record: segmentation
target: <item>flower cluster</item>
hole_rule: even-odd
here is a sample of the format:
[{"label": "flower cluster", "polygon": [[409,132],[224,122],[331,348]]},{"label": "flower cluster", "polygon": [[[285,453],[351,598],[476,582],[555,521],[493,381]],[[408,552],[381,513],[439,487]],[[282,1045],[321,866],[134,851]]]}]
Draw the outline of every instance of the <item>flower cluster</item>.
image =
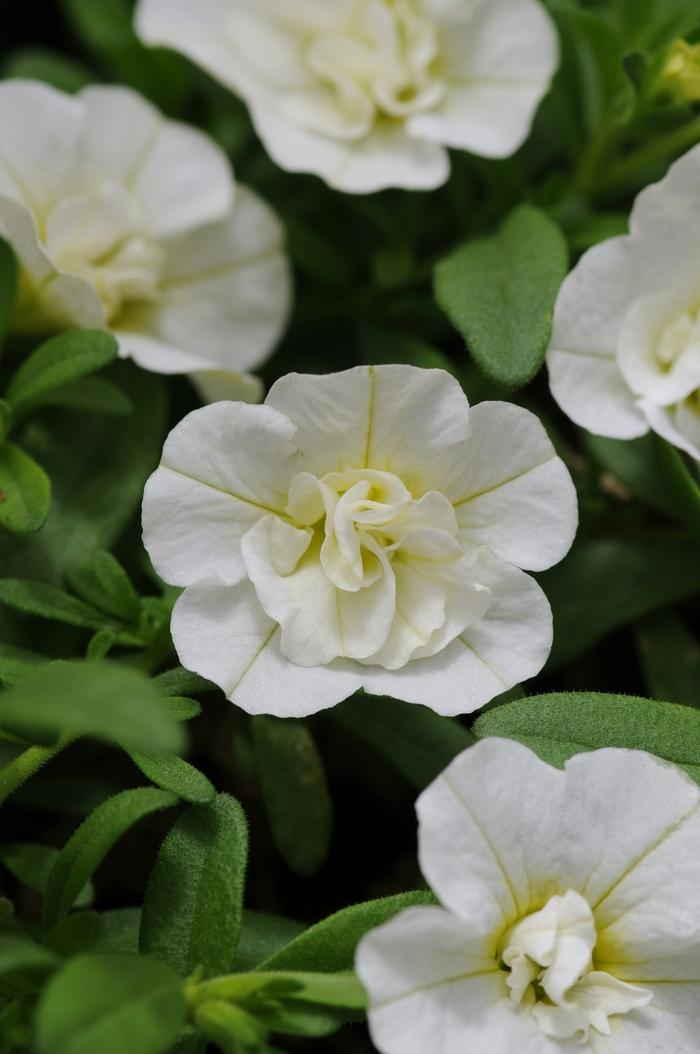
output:
[{"label": "flower cluster", "polygon": [[13,325],[18,332],[37,332],[73,327],[110,329],[118,339],[120,352],[147,369],[163,373],[218,370],[241,371],[258,364],[273,348],[286,322],[290,299],[290,274],[282,246],[282,228],[272,211],[251,189],[235,185],[227,159],[220,149],[198,130],[164,119],[145,99],[125,88],[92,86],[72,97],[36,82],[6,81],[0,85],[0,126],[3,130],[0,163],[0,234],[11,243],[20,265],[20,293]]},{"label": "flower cluster", "polygon": [[228,697],[248,711],[297,716],[334,705],[360,688],[431,706],[442,713],[469,712],[541,669],[551,646],[551,613],[542,589],[520,569],[542,570],[561,559],[573,540],[577,519],[574,489],[567,471],[537,419],[526,409],[504,403],[483,403],[470,410],[458,382],[445,372],[402,366],[376,366],[325,376],[290,375],[276,382],[261,407],[222,402],[193,412],[174,429],[165,444],[161,465],[146,486],[143,509],[144,541],[156,569],[168,583],[186,587],[173,612],[172,635],[182,664],[221,685]]},{"label": "flower cluster", "polygon": [[364,193],[390,186],[429,190],[443,183],[449,174],[447,146],[490,157],[510,156],[524,140],[558,62],[555,28],[538,0],[255,0],[211,0],[203,4],[195,0],[139,0],[136,23],[144,41],[170,46],[188,55],[246,100],[257,130],[272,158],[284,169],[316,173],[339,190]]},{"label": "flower cluster", "polygon": [[356,967],[370,995],[369,1021],[374,1042],[383,1054],[487,1054],[572,1054],[582,1050],[604,1054],[645,1054],[660,1050],[689,1054],[698,1051],[697,1021],[700,1011],[700,793],[696,784],[676,768],[641,752],[607,749],[573,757],[562,772],[545,764],[526,748],[507,740],[487,739],[461,754],[418,799],[420,864],[442,906],[410,908],[361,940]]}]

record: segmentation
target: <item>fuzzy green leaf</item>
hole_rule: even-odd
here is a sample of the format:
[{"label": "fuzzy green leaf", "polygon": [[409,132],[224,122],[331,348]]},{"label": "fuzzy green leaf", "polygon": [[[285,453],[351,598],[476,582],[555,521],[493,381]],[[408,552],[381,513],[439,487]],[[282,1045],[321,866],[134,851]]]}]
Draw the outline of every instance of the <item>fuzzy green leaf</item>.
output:
[{"label": "fuzzy green leaf", "polygon": [[22,579],[0,578],[0,603],[24,613],[76,626],[98,630],[105,626],[105,616],[95,608],[55,587],[41,582]]},{"label": "fuzzy green leaf", "polygon": [[275,842],[283,858],[291,869],[306,877],[317,872],[327,856],[331,838],[333,814],[322,761],[311,733],[302,722],[260,715],[251,720],[257,767],[266,809]]},{"label": "fuzzy green leaf", "polygon": [[185,1004],[182,987],[177,978],[166,965],[150,958],[120,954],[78,956],[52,979],[44,992],[37,1009],[35,1031],[35,1054],[111,1054],[164,1054],[174,1043],[184,1022]]},{"label": "fuzzy green leaf", "polygon": [[105,332],[96,330],[72,330],[53,337],[44,343],[31,354],[14,375],[7,389],[6,398],[15,410],[24,409],[31,405],[37,405],[47,393],[69,382],[101,369],[117,357],[117,343],[114,337]]},{"label": "fuzzy green leaf", "polygon": [[106,661],[75,661],[46,664],[0,694],[0,726],[32,742],[50,744],[62,735],[91,736],[131,748],[163,753],[175,753],[182,749],[184,737],[181,726],[168,705],[154,690],[147,679],[135,670]]},{"label": "fuzzy green leaf", "polygon": [[162,844],[144,898],[140,943],[141,951],[154,954],[184,977],[200,967],[206,976],[227,972],[233,967],[241,924],[242,903],[247,862],[247,825],[244,813],[237,801],[226,794],[219,794],[212,803],[190,807],[176,822]]},{"label": "fuzzy green leaf", "polygon": [[183,759],[175,755],[157,755],[145,752],[129,751],[130,757],[134,763],[148,779],[162,789],[171,791],[183,800],[195,804],[202,804],[212,801],[216,795],[216,790],[207,777],[196,768]]},{"label": "fuzzy green leaf", "polygon": [[580,752],[609,746],[643,750],[680,765],[700,783],[700,711],[674,704],[630,696],[580,692],[534,696],[499,707],[480,716],[475,722],[474,730],[478,738],[497,736],[514,739],[528,746],[546,761],[559,766],[569,757]]},{"label": "fuzzy green leaf", "polygon": [[51,483],[44,469],[29,455],[19,447],[12,443],[6,442],[0,448],[0,526],[18,535],[34,534],[42,528],[49,514],[51,499]]},{"label": "fuzzy green leaf", "polygon": [[438,264],[435,273],[435,291],[438,302],[465,340],[473,357],[483,372],[499,383],[511,387],[518,387],[528,382],[540,369],[549,342],[552,312],[558,289],[567,272],[568,254],[566,242],[559,228],[544,212],[530,205],[521,205],[509,215],[498,232],[491,237],[469,241]]},{"label": "fuzzy green leaf", "polygon": [[52,868],[47,881],[44,900],[43,919],[46,930],[50,929],[71,910],[80,891],[111,848],[135,823],[154,812],[169,808],[177,802],[176,795],[154,788],[138,788],[122,792],[108,799],[95,809],[74,833],[61,851]]},{"label": "fuzzy green leaf", "polygon": [[140,612],[139,598],[125,570],[112,554],[104,550],[96,550],[87,562],[71,569],[68,577],[73,590],[90,604],[129,624],[137,623]]}]

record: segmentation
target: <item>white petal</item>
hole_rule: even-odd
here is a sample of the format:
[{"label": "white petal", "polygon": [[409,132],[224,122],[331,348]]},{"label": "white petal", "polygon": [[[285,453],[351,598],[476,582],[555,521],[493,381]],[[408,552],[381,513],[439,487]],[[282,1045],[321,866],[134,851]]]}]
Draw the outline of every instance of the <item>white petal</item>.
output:
[{"label": "white petal", "polygon": [[547,364],[552,395],[561,408],[575,423],[593,433],[619,439],[631,439],[646,434],[648,426],[633,394],[626,383],[614,359],[560,350],[550,349],[547,355]]},{"label": "white petal", "polygon": [[698,207],[698,181],[700,173],[700,147],[695,146],[672,165],[663,179],[645,188],[636,198],[630,218],[630,228],[637,267],[650,278],[642,292],[649,293],[658,290],[660,275],[664,285],[670,288],[686,281],[692,274],[700,281],[700,265],[697,254],[697,246],[700,235],[700,211]]},{"label": "white petal", "polygon": [[321,476],[327,472],[367,467],[396,473],[416,497],[430,490],[445,491],[462,469],[466,455],[464,444],[469,435],[468,403],[456,380],[444,371],[420,369],[404,365],[356,366],[344,372],[322,376],[290,374],[277,381],[270,390],[265,403],[284,412],[298,426],[299,468]]},{"label": "white petal", "polygon": [[612,1022],[613,1030],[610,1037],[595,1035],[595,1054],[671,1054],[698,1054],[698,1037],[697,1026],[700,1013],[700,983],[689,984],[664,984],[657,987],[652,986],[653,996],[651,1004]]},{"label": "white petal", "polygon": [[78,95],[85,108],[85,122],[81,149],[84,178],[88,186],[93,186],[97,175],[128,184],[142,208],[142,221],[151,233],[160,237],[186,230],[224,217],[232,209],[234,188],[230,166],[223,152],[210,138],[195,128],[164,119],[156,109],[138,94],[128,89],[114,86],[89,86]]},{"label": "white petal", "polygon": [[19,202],[7,197],[0,196],[0,233],[11,245],[17,257],[23,277],[13,325],[16,330],[27,332],[42,332],[74,327],[91,328],[104,328],[105,320],[100,302],[92,286],[78,275],[58,272],[39,242],[35,223],[29,210]]},{"label": "white petal", "polygon": [[121,343],[140,365],[157,372],[172,373],[206,369],[226,369],[238,372],[257,365],[270,353],[286,325],[291,303],[291,279],[289,265],[283,251],[282,227],[272,210],[251,190],[239,186],[230,218],[164,242],[167,255],[158,303],[132,309],[116,321]]},{"label": "white petal", "polygon": [[0,148],[0,193],[25,203],[37,214],[43,214],[68,188],[74,172],[75,152],[82,119],[82,107],[76,99],[39,82],[7,79],[0,86],[0,127],[3,133]]},{"label": "white petal", "polygon": [[190,373],[190,379],[195,387],[203,403],[210,403],[224,400],[245,402],[255,404],[262,402],[264,391],[264,387],[260,378],[252,374],[218,370],[201,370]]},{"label": "white petal", "polygon": [[461,13],[449,12],[437,21],[441,31],[442,67],[449,86],[444,101],[438,110],[412,117],[407,124],[411,134],[489,157],[505,157],[513,153],[527,137],[537,107],[547,90],[558,61],[558,43],[555,29],[543,6],[535,0],[493,0],[477,5],[464,4]]},{"label": "white petal", "polygon": [[362,679],[367,692],[427,705],[439,713],[450,715],[473,712],[504,691],[539,672],[550,652],[552,636],[551,612],[545,595],[533,579],[515,567],[482,557],[474,569],[474,578],[493,592],[485,615],[434,656],[416,660],[397,670],[384,670],[373,667]]},{"label": "white petal", "polygon": [[231,588],[215,581],[204,580],[188,587],[176,603],[173,613],[171,629],[178,656],[185,667],[201,674],[220,686],[231,701],[250,713],[268,713],[283,717],[302,717],[332,706],[351,695],[360,686],[352,663],[345,662],[311,668],[301,667],[284,658],[279,647],[280,629],[263,611],[252,586],[247,581]]},{"label": "white petal", "polygon": [[294,426],[272,408],[235,403],[221,402],[193,411],[172,430],[165,443],[161,464],[146,485],[143,508],[144,543],[156,569],[171,584],[184,586],[207,576],[219,577],[226,582],[236,582],[245,574],[240,553],[240,539],[256,521],[274,511],[283,515],[289,481],[287,465],[294,448]]},{"label": "white petal", "polygon": [[671,407],[659,406],[649,400],[641,399],[638,404],[651,429],[675,446],[684,451],[696,460],[700,462],[700,411],[684,403]]},{"label": "white petal", "polygon": [[[307,667],[325,664],[338,657],[365,658],[377,650],[386,638],[395,612],[395,590],[394,575],[386,558],[381,554],[383,569],[374,583],[354,592],[337,589],[320,564],[320,542],[318,538],[309,546],[311,530],[300,531],[289,525],[276,525],[272,516],[262,520],[242,540],[242,553],[247,571],[265,611],[281,625],[280,651],[290,660]],[[276,557],[298,544],[301,550],[301,536],[305,536],[306,542],[293,566],[275,567]]]},{"label": "white petal", "polygon": [[522,407],[500,402],[484,402],[471,409],[470,418],[472,433],[463,475],[450,494],[456,510],[461,540],[467,552],[472,545],[485,545],[499,557],[525,569],[544,570],[562,559],[573,541],[577,524],[577,505],[575,489],[569,474],[538,419]]}]

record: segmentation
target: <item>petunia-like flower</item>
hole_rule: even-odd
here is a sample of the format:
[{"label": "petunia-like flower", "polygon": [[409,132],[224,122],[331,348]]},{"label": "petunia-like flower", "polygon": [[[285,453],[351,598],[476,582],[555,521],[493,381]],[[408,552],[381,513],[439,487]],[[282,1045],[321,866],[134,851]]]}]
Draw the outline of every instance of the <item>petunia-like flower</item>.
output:
[{"label": "petunia-like flower", "polygon": [[420,867],[442,906],[410,908],[362,938],[355,965],[369,996],[369,1022],[374,1043],[382,1054],[597,1054],[698,1054],[700,1037],[700,789],[682,771],[643,752],[609,749],[574,756],[562,771],[545,764],[526,748],[509,740],[488,739],[460,754],[418,800]]},{"label": "petunia-like flower", "polygon": [[556,29],[538,0],[255,0],[139,0],[136,28],[146,43],[167,45],[186,54],[246,100],[255,126],[271,157],[286,170],[316,173],[339,190],[365,193],[391,186],[428,190],[442,184],[449,174],[448,146],[495,158],[510,156],[526,138],[537,106],[545,94],[558,61]]},{"label": "petunia-like flower", "polygon": [[571,479],[538,420],[527,410],[503,402],[482,403],[471,410],[457,381],[444,371],[385,364],[323,376],[288,374],[272,387],[262,407],[224,401],[193,412],[175,427],[165,443],[161,464],[146,486],[143,509],[144,541],[156,569],[168,583],[186,588],[173,609],[171,633],[182,664],[220,685],[230,699],[248,711],[298,716],[334,705],[360,688],[428,705],[443,713],[467,712],[540,670],[551,646],[551,612],[542,590],[521,568],[540,570],[559,560],[571,544],[576,526],[576,501]]},{"label": "petunia-like flower", "polygon": [[163,374],[215,369],[239,372],[259,363],[273,348],[286,322],[290,299],[289,267],[282,248],[282,228],[270,208],[250,189],[235,185],[225,154],[197,129],[166,120],[140,95],[116,86],[91,86],[72,97],[40,83],[10,80],[0,84],[0,234],[11,243],[20,264],[20,293],[13,325],[17,331],[38,332],[73,327],[110,329],[118,339],[120,355],[133,357],[141,366]]},{"label": "petunia-like flower", "polygon": [[596,434],[622,439],[639,437],[651,429],[696,459],[700,459],[700,256],[697,249],[700,232],[700,146],[694,148],[672,166],[664,179],[640,192],[630,216],[630,234],[605,241],[586,252],[562,286],[556,303],[551,344],[547,358],[552,394],[571,420]]}]

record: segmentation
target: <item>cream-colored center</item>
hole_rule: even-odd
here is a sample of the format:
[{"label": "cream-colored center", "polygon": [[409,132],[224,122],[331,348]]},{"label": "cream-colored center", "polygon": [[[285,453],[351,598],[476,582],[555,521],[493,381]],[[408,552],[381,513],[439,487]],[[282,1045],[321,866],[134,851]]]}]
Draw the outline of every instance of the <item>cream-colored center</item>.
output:
[{"label": "cream-colored center", "polygon": [[542,909],[522,918],[508,930],[500,944],[500,960],[509,973],[506,980],[512,1001],[525,1007],[546,1035],[559,1039],[577,1037],[585,1041],[591,1028],[607,1036],[611,1031],[609,1018],[646,1005],[653,996],[650,991],[619,980],[611,974],[595,969],[593,958],[597,937],[593,911],[585,898],[570,889],[563,896],[553,895]]}]

